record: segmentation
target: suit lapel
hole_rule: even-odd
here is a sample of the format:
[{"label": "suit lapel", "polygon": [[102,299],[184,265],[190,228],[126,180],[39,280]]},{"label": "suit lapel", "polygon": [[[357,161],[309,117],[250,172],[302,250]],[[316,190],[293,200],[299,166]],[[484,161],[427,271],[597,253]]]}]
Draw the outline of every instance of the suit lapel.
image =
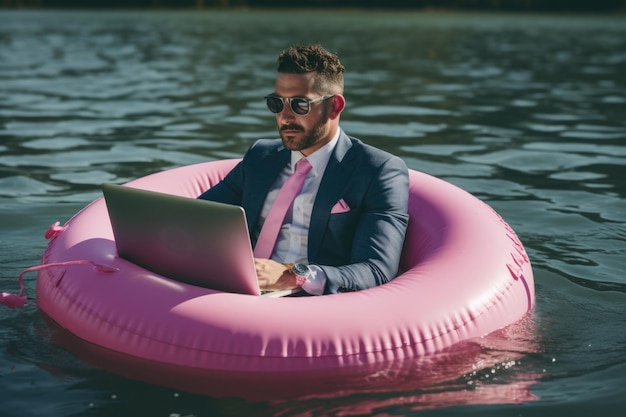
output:
[{"label": "suit lapel", "polygon": [[311,220],[309,229],[308,248],[308,260],[316,259],[322,240],[325,231],[329,220],[331,209],[335,203],[339,200],[348,180],[350,179],[350,173],[354,168],[354,160],[353,153],[349,153],[352,143],[347,135],[342,131],[340,134],[338,142],[330,158],[322,179],[314,204],[311,216]]}]

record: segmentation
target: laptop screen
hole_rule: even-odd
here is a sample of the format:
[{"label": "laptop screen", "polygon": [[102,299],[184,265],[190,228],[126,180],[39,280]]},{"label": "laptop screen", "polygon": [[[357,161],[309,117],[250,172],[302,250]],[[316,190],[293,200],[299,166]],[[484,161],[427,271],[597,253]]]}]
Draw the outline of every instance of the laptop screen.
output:
[{"label": "laptop screen", "polygon": [[241,207],[110,184],[103,184],[103,190],[119,256],[151,271],[175,280],[222,291],[256,295],[260,295],[252,250],[244,211]]}]

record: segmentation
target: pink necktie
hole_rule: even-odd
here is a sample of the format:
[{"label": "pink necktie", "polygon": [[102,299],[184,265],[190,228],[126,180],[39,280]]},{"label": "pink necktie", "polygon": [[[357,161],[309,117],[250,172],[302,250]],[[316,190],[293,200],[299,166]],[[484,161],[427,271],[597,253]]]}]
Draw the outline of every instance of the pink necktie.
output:
[{"label": "pink necktie", "polygon": [[273,204],[263,225],[254,250],[254,256],[258,258],[270,258],[274,248],[281,227],[288,209],[291,205],[296,197],[302,189],[306,176],[312,167],[308,160],[302,159],[296,163],[296,172],[289,177],[280,190]]}]

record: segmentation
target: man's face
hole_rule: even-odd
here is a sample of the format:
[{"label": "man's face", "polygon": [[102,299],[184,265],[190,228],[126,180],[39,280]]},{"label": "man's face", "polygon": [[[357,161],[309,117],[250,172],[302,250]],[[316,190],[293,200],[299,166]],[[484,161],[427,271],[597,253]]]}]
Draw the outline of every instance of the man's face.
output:
[{"label": "man's face", "polygon": [[[328,100],[315,102],[310,104],[310,112],[305,117],[295,114],[288,103],[284,103],[284,109],[276,115],[278,130],[285,147],[295,151],[301,151],[303,155],[307,156],[323,146],[331,140],[335,132],[329,115],[332,98]],[[279,73],[277,77],[274,94],[283,98],[302,97],[313,99],[321,96],[313,91],[313,86],[315,73],[299,74],[291,74]]]}]

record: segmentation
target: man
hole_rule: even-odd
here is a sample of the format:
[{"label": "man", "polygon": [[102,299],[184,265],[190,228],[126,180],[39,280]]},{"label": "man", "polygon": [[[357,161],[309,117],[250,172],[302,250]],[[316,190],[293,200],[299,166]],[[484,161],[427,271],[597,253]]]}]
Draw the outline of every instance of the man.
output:
[{"label": "man", "polygon": [[[245,210],[255,252],[255,260],[259,284],[262,289],[279,290],[301,287],[309,294],[314,295],[360,290],[383,284],[396,276],[408,220],[408,169],[401,159],[346,135],[339,127],[339,120],[346,103],[343,94],[343,67],[337,56],[316,45],[291,47],[280,54],[274,93],[266,97],[267,106],[276,116],[280,139],[257,141],[244,156],[242,161],[218,184],[202,194],[199,198],[242,206]],[[293,188],[297,176],[305,180],[296,197],[285,203],[279,191]],[[281,204],[287,211],[273,233],[269,231]],[[294,173],[301,164],[306,170]]]}]

